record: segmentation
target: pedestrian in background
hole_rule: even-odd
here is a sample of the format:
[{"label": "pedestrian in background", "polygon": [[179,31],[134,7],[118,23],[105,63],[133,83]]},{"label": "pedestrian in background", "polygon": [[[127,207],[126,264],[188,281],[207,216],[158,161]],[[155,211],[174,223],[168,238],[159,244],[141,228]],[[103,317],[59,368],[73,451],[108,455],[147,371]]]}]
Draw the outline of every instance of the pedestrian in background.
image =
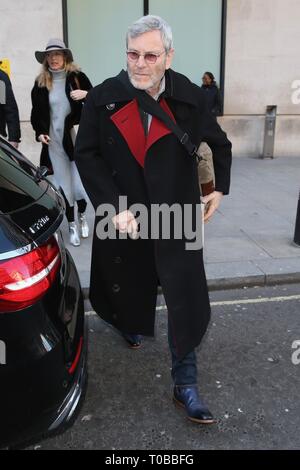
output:
[{"label": "pedestrian in background", "polygon": [[[198,153],[202,158],[198,166],[199,182],[201,183],[202,195],[203,196],[202,200],[205,204],[204,222],[208,221],[211,215],[210,208],[210,202],[214,196],[214,172],[212,151],[206,142],[201,142]],[[208,109],[215,116],[220,115],[222,106],[221,101],[221,95],[216,83],[214,75],[210,72],[205,72],[202,78],[203,85],[201,87],[204,92]]]},{"label": "pedestrian in background", "polygon": [[8,75],[4,71],[0,70],[0,85],[1,89],[0,104],[0,135],[8,139],[9,142],[17,149],[21,138],[20,122],[19,118],[19,114],[18,107],[14,95],[11,82]]},{"label": "pedestrian in background", "polygon": [[221,114],[222,104],[221,95],[214,76],[211,72],[205,72],[202,78],[203,83],[201,88],[205,91],[205,95],[206,97],[208,108],[215,117]]},{"label": "pedestrian in background", "polygon": [[[85,192],[73,158],[74,148],[74,125],[79,124],[83,104],[88,92],[92,87],[90,80],[73,61],[73,56],[71,50],[67,48],[61,39],[50,39],[44,51],[36,51],[35,56],[38,62],[42,64],[42,70],[36,80],[31,94],[32,102],[31,122],[36,134],[37,141],[42,142],[41,165],[47,166],[54,177],[54,182],[61,190],[66,202],[66,215],[69,223],[70,243],[75,246],[80,246],[80,236],[86,238],[90,235],[85,213],[87,205]],[[75,221],[74,202],[77,201],[79,229]]]}]

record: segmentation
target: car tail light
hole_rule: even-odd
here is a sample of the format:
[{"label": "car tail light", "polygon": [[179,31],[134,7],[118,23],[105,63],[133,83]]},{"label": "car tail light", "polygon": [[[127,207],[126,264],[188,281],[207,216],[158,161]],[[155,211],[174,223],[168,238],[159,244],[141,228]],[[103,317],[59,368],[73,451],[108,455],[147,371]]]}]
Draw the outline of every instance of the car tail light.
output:
[{"label": "car tail light", "polygon": [[54,236],[44,244],[35,249],[30,252],[12,259],[0,261],[0,314],[5,312],[16,311],[27,307],[33,304],[42,297],[52,284],[60,267],[61,262],[59,248]]}]

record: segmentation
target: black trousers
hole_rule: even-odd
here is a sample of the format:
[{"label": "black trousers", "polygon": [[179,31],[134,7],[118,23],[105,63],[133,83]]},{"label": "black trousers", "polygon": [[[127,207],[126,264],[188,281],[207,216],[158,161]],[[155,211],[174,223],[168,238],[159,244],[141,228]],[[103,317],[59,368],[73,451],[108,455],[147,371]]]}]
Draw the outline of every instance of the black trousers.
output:
[{"label": "black trousers", "polygon": [[[75,219],[74,206],[70,206],[70,205],[62,189],[60,187],[60,190],[64,198],[65,203],[66,207],[66,216],[69,223],[74,222]],[[87,205],[87,202],[84,200],[86,199],[81,199],[77,201],[76,201],[78,209],[78,212],[82,214],[85,213]]]}]

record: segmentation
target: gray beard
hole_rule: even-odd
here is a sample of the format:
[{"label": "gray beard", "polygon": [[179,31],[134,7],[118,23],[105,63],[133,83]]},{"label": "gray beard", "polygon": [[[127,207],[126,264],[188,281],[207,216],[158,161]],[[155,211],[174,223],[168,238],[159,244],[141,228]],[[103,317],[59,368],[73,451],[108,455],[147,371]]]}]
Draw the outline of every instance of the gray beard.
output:
[{"label": "gray beard", "polygon": [[153,88],[154,85],[152,81],[150,85],[143,85],[139,83],[134,79],[131,76],[129,72],[128,71],[128,76],[131,83],[136,89],[145,90],[149,90],[147,89]]}]

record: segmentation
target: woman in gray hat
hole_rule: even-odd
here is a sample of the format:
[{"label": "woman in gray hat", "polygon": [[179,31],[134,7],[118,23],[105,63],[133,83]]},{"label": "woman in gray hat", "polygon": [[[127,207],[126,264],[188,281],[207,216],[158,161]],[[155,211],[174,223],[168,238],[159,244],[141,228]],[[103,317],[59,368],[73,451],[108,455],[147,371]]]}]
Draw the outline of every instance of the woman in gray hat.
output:
[{"label": "woman in gray hat", "polygon": [[[66,202],[66,215],[69,223],[70,243],[75,246],[80,246],[80,236],[86,238],[90,234],[85,214],[87,205],[85,192],[73,158],[74,148],[74,125],[78,124],[80,120],[82,107],[88,91],[92,86],[88,78],[73,61],[72,53],[60,39],[50,39],[44,51],[36,51],[35,56],[38,62],[42,64],[42,69],[36,80],[31,94],[32,102],[31,122],[36,134],[36,140],[42,143],[41,160],[40,164],[48,167],[50,174],[53,174],[54,182],[61,190]],[[74,206],[77,201],[79,229],[75,221]]]}]

